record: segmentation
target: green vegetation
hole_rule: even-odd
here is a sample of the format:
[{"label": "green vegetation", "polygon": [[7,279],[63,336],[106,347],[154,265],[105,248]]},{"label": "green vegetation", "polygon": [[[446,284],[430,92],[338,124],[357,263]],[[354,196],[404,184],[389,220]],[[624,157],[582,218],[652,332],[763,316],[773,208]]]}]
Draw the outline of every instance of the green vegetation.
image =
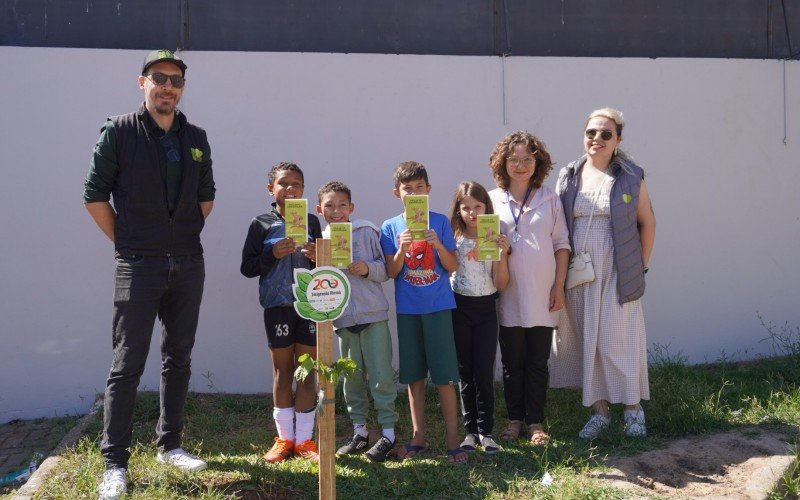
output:
[{"label": "green vegetation", "polygon": [[[446,460],[442,424],[433,387],[428,392],[427,418],[432,452],[423,459],[402,463],[392,459],[383,464],[373,464],[363,456],[337,459],[337,495],[341,498],[425,497],[434,498],[624,498],[631,493],[609,488],[591,477],[589,472],[601,470],[607,455],[630,455],[665,446],[670,440],[688,435],[701,435],[747,426],[784,432],[795,445],[795,454],[800,457],[798,430],[800,419],[800,356],[784,350],[777,357],[737,363],[721,362],[688,367],[680,355],[671,355],[666,348],[657,346],[651,353],[651,401],[644,404],[650,434],[644,439],[627,438],[621,429],[621,406],[612,406],[613,428],[590,443],[576,437],[588,414],[577,390],[551,390],[548,405],[548,426],[553,439],[545,447],[535,447],[522,441],[489,458],[478,452],[470,456],[467,466],[450,466]],[[275,435],[271,415],[272,405],[268,395],[190,394],[187,402],[185,448],[209,461],[209,469],[196,475],[185,474],[155,462],[154,430],[158,414],[157,394],[145,393],[139,397],[135,418],[133,455],[129,472],[130,499],[219,498],[317,498],[317,465],[301,459],[270,466],[259,458],[268,450]],[[99,452],[100,424],[98,419],[77,446],[66,454],[57,471],[48,478],[40,494],[42,498],[95,497],[103,466]],[[796,498],[800,493],[800,467],[795,463],[771,498]],[[398,398],[399,423],[396,430],[400,444],[410,437],[410,420],[407,399],[402,391]],[[338,445],[348,437],[351,429],[340,391],[336,401]],[[496,433],[505,425],[503,398],[498,385]],[[542,486],[541,480],[546,471],[553,479],[552,486]],[[784,348],[794,346],[792,335]],[[370,427],[378,428],[373,418]]]}]

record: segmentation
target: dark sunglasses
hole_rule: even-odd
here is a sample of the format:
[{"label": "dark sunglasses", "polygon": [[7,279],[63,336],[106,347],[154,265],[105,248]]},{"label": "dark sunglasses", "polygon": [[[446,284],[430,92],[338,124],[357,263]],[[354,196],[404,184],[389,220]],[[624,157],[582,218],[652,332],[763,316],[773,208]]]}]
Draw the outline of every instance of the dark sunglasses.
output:
[{"label": "dark sunglasses", "polygon": [[588,129],[584,132],[587,139],[593,140],[599,132],[601,139],[607,141],[613,138],[613,131],[606,129],[599,130],[595,129]]},{"label": "dark sunglasses", "polygon": [[160,138],[160,142],[166,153],[167,159],[172,162],[179,162],[181,158],[180,153],[176,148],[175,142],[170,139],[166,134]]},{"label": "dark sunglasses", "polygon": [[161,73],[156,72],[154,73],[149,73],[147,76],[157,85],[165,85],[167,82],[169,80],[174,88],[181,88],[185,86],[186,80],[183,76],[179,75],[168,75]]}]

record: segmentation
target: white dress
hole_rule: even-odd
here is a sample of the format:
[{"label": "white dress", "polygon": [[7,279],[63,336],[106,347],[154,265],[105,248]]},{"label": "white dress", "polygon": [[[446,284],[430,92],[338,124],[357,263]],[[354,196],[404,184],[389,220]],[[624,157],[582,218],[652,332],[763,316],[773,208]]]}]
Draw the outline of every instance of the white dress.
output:
[{"label": "white dress", "polygon": [[561,314],[550,362],[550,387],[583,387],[583,406],[590,406],[598,400],[632,405],[649,398],[645,325],[640,299],[619,305],[617,286],[617,274],[613,264],[614,254],[611,226],[609,197],[612,183],[605,182],[599,189],[599,193],[578,191],[574,207],[574,230],[573,243],[580,251],[585,236],[592,204],[597,197],[597,203],[588,236],[586,247],[591,257],[596,276],[593,282],[578,286],[566,291],[566,314]]}]

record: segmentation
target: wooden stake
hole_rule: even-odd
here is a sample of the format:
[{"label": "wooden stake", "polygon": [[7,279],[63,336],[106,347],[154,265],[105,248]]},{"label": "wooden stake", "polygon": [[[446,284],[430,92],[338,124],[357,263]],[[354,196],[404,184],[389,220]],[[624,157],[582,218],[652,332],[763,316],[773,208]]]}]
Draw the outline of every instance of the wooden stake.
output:
[{"label": "wooden stake", "polygon": [[[323,396],[318,403],[320,410],[318,417],[319,432],[318,437],[320,457],[319,470],[319,500],[335,500],[336,496],[335,452],[335,385],[321,376],[318,381],[320,392]],[[330,366],[333,362],[333,325],[331,321],[317,322],[317,359]],[[316,239],[316,266],[323,266],[330,265],[331,259],[331,241],[327,239]]]}]

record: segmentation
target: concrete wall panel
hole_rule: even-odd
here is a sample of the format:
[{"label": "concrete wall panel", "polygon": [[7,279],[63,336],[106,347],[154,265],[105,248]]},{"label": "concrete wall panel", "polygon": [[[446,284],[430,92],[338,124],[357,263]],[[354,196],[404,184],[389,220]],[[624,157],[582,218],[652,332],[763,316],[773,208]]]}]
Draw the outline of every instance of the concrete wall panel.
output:
[{"label": "concrete wall panel", "polygon": [[[306,172],[308,198],[313,200],[319,185],[336,177],[353,187],[357,216],[379,222],[399,212],[399,202],[391,196],[391,170],[399,161],[415,159],[430,167],[433,210],[446,211],[456,183],[467,178],[492,185],[486,161],[496,141],[509,131],[527,128],[544,138],[559,169],[580,155],[582,126],[590,110],[610,104],[623,110],[628,121],[623,144],[643,166],[659,222],[644,303],[650,345],[666,346],[696,362],[733,355],[744,358],[770,353],[757,313],[775,324],[800,324],[797,293],[800,271],[791,263],[800,244],[797,158],[800,151],[800,65],[796,62],[737,60],[480,57],[214,52],[183,52],[189,67],[182,107],[190,119],[208,130],[218,190],[216,206],[203,233],[207,262],[207,282],[193,364],[192,390],[265,393],[271,389],[271,371],[255,280],[244,279],[238,272],[241,248],[250,219],[268,206],[264,188],[268,166],[282,160],[295,160]],[[104,385],[111,358],[111,315],[114,261],[112,245],[93,224],[82,205],[81,193],[90,155],[104,117],[134,110],[142,98],[135,81],[145,51],[0,47],[0,61],[10,74],[0,82],[3,181],[0,185],[0,221],[0,421],[85,411]],[[142,386],[158,387],[158,329]],[[784,112],[787,117],[787,139],[784,145]]]}]

